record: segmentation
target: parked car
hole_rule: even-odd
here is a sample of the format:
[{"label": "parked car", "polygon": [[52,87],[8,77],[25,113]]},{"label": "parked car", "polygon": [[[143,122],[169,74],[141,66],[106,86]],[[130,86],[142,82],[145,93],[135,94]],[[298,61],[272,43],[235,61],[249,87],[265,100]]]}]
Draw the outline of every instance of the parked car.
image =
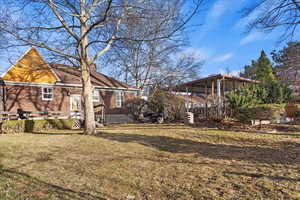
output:
[{"label": "parked car", "polygon": [[160,124],[164,122],[163,113],[148,112],[144,112],[143,114],[144,120],[145,122],[158,123]]}]

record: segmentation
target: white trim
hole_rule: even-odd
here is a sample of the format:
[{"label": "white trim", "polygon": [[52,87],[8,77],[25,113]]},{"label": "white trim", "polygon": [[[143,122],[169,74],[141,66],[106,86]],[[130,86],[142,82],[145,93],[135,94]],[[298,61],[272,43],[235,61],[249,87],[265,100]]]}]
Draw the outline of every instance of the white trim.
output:
[{"label": "white trim", "polygon": [[[42,91],[42,100],[45,101],[52,101],[53,99],[54,92],[53,91],[53,87],[41,87]],[[44,96],[45,92],[44,94],[44,89],[51,89],[51,98],[45,98]]]},{"label": "white trim", "polygon": [[[30,86],[60,86],[69,88],[70,87],[77,87],[79,89],[83,88],[81,84],[74,84],[56,83],[39,83],[25,82],[7,81],[3,80],[4,84],[11,85],[20,85],[25,86],[23,85]],[[115,91],[117,90],[126,91],[124,90],[129,91],[135,92],[139,91],[138,89],[134,88],[127,88],[117,87],[99,86],[94,86],[96,90],[97,89],[101,90],[103,89],[109,91]]]},{"label": "white trim", "polygon": [[47,64],[49,69],[54,76],[55,76],[56,80],[57,81],[61,81],[61,80],[52,68],[48,63],[45,64]]}]

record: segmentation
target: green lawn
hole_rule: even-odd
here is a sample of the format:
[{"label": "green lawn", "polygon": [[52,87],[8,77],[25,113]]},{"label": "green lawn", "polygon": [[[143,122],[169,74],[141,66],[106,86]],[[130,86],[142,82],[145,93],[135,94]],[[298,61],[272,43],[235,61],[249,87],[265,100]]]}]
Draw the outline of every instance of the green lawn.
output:
[{"label": "green lawn", "polygon": [[100,130],[98,136],[87,136],[79,135],[80,131],[51,131],[42,134],[0,135],[0,199],[73,199],[135,199],[178,199],[182,200],[191,199],[300,199],[300,133],[293,132],[285,133],[253,133],[210,130],[174,125],[125,125],[110,127]]}]

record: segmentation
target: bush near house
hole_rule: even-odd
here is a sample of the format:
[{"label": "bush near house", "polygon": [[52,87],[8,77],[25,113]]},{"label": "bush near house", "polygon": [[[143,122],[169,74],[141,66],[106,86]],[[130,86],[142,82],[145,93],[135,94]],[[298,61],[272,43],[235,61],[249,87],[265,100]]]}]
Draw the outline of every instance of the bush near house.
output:
[{"label": "bush near house", "polygon": [[166,119],[169,121],[173,121],[180,120],[184,119],[184,118],[186,111],[185,105],[185,101],[174,94],[172,92],[163,90],[161,89],[157,89],[152,95],[149,102],[149,109],[157,113],[163,113],[164,119]]},{"label": "bush near house", "polygon": [[4,134],[11,134],[24,133],[25,131],[25,120],[6,120],[1,123],[1,133]]},{"label": "bush near house", "polygon": [[294,117],[299,118],[300,118],[300,104],[296,104],[294,105],[295,107]]},{"label": "bush near house", "polygon": [[235,117],[240,120],[242,121],[259,120],[277,120],[284,116],[286,112],[285,109],[286,104],[259,104],[257,105],[251,105],[243,107],[236,111]]},{"label": "bush near house", "polygon": [[285,86],[276,81],[271,81],[269,82],[263,82],[245,87],[229,93],[226,97],[230,107],[233,111],[233,116],[241,121],[248,121],[257,119],[258,120],[277,120],[281,118],[281,116],[286,115],[286,111],[285,107],[290,98],[290,93],[289,89]]},{"label": "bush near house", "polygon": [[46,130],[53,129],[76,129],[78,124],[78,120],[74,119],[45,119],[43,120],[7,120],[2,122],[1,125],[1,133],[4,134],[14,134],[28,132],[33,132]]},{"label": "bush near house", "polygon": [[141,120],[141,117],[143,113],[145,106],[146,108],[147,103],[144,99],[138,98],[134,98],[127,100],[125,104],[125,106],[128,110],[130,114],[132,114],[135,120]]}]

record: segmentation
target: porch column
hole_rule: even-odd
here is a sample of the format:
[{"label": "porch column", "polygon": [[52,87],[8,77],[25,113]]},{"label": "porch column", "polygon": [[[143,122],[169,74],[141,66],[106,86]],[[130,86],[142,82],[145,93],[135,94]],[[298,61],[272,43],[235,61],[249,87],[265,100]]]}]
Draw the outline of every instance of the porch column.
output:
[{"label": "porch column", "polygon": [[186,112],[189,112],[189,102],[188,93],[188,89],[186,86],[186,97],[187,95],[186,102]]},{"label": "porch column", "polygon": [[217,95],[219,101],[221,98],[221,79],[217,79]]},{"label": "porch column", "polygon": [[217,79],[217,104],[218,102],[217,107],[217,114],[219,118],[221,115],[221,102],[222,104],[221,99],[221,79]]}]

